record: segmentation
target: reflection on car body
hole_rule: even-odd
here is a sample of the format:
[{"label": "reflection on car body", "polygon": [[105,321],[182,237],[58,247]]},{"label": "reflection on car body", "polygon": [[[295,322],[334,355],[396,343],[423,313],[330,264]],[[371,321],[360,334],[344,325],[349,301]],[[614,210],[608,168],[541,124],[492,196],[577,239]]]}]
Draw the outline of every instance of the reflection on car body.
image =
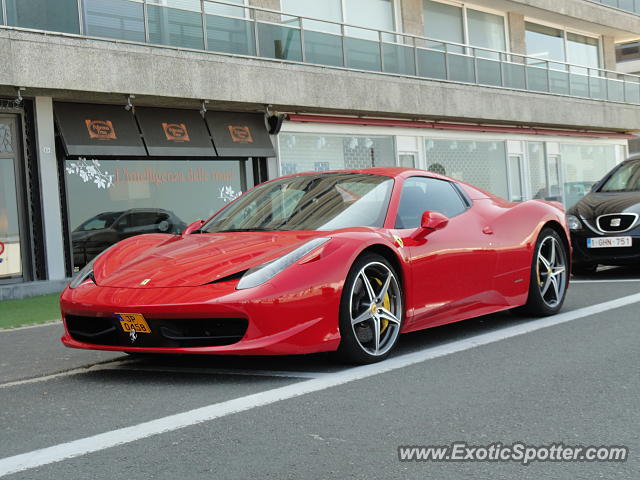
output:
[{"label": "reflection on car body", "polygon": [[180,234],[187,225],[172,212],[167,210],[154,208],[140,208],[123,211],[107,212],[101,213],[85,221],[71,233],[74,259],[74,267],[79,269],[88,263],[96,256],[110,246],[124,239],[137,235],[149,233],[159,233]]}]

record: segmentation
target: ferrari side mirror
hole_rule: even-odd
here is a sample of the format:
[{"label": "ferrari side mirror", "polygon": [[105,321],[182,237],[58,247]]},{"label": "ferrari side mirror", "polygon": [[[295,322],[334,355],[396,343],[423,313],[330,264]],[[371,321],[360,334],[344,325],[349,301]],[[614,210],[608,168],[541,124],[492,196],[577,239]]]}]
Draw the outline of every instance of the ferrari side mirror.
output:
[{"label": "ferrari side mirror", "polygon": [[182,232],[182,236],[184,236],[188,235],[197,230],[198,230],[204,225],[205,221],[203,220],[198,220],[187,226],[187,228]]},{"label": "ferrari side mirror", "polygon": [[441,229],[447,226],[449,218],[442,214],[438,212],[432,211],[425,211],[422,216],[421,223],[421,228],[424,229],[433,231]]},{"label": "ferrari side mirror", "polygon": [[423,238],[434,231],[439,230],[447,226],[449,222],[449,218],[439,212],[431,211],[425,211],[422,216],[420,227],[410,236],[417,240]]}]

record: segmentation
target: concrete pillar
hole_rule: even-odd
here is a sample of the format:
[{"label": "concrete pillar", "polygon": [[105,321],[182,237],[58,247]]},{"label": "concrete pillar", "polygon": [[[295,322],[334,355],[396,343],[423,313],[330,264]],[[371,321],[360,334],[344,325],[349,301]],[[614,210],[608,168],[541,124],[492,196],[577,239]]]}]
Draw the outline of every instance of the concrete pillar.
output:
[{"label": "concrete pillar", "polygon": [[615,47],[615,42],[613,37],[608,35],[603,35],[601,38],[601,42],[603,55],[602,62],[602,68],[610,70],[617,70],[617,65]]},{"label": "concrete pillar", "polygon": [[402,31],[412,35],[425,36],[424,27],[424,18],[422,4],[423,4],[422,0],[402,0],[401,3],[402,27]]},{"label": "concrete pillar", "polygon": [[[280,0],[249,0],[249,4],[253,6],[275,10],[281,10]],[[280,15],[266,12],[261,12],[258,11],[251,17],[264,21],[280,23],[281,21]]]},{"label": "concrete pillar", "polygon": [[[526,54],[525,26],[524,15],[513,12],[508,12],[507,15],[509,38],[509,48],[512,53]],[[512,61],[519,63],[524,63],[522,58],[513,56]]]},{"label": "concrete pillar", "polygon": [[64,279],[66,275],[65,270],[63,233],[60,196],[55,145],[53,106],[52,97],[35,97],[36,143],[38,151],[38,161],[40,176],[44,233],[46,262],[48,275],[48,279],[53,280]]}]

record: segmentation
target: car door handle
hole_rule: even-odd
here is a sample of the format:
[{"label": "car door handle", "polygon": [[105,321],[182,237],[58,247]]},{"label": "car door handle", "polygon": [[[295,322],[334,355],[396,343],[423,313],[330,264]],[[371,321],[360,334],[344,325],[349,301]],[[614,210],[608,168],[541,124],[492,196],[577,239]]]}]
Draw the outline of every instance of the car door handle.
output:
[{"label": "car door handle", "polygon": [[492,228],[489,226],[485,226],[482,230],[483,233],[488,235],[492,235],[494,233]]}]

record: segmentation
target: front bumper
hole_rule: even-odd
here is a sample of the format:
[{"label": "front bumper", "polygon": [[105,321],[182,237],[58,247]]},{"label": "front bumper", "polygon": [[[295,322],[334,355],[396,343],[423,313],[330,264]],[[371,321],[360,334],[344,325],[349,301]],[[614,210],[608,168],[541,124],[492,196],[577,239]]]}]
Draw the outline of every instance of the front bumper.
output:
[{"label": "front bumper", "polygon": [[[72,290],[67,288],[61,296],[61,306],[65,332],[61,339],[65,347],[134,352],[261,355],[300,354],[336,350],[340,340],[338,322],[340,292],[303,286],[293,291],[279,291],[268,283],[258,288],[239,291],[235,290],[236,281],[197,287],[161,288],[118,288],[97,286],[89,281]],[[152,330],[151,334],[139,333],[135,339],[121,329],[117,313],[140,313],[145,317]]]},{"label": "front bumper", "polygon": [[617,234],[606,235],[606,237],[625,236],[632,236],[632,247],[600,248],[587,248],[587,238],[603,237],[588,230],[578,231],[571,231],[571,239],[573,250],[573,263],[577,265],[591,265],[595,264],[612,265],[626,265],[640,263],[640,233],[635,228],[634,231]]}]

